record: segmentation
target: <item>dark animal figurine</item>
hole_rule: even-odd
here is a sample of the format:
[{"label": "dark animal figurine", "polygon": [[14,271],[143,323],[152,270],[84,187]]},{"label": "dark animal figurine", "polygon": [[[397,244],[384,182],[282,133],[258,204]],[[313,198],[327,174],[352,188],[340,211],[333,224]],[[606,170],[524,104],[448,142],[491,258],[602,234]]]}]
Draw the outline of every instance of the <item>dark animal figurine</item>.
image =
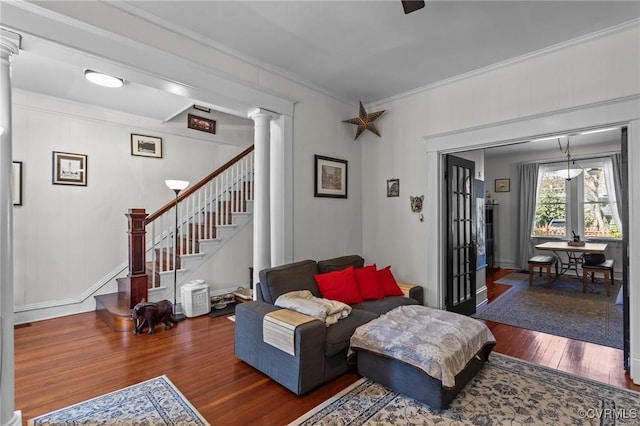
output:
[{"label": "dark animal figurine", "polygon": [[134,334],[141,334],[146,324],[149,327],[148,334],[151,334],[155,332],[154,325],[161,322],[165,324],[164,330],[172,329],[173,324],[177,323],[173,316],[173,304],[167,300],[163,300],[156,302],[147,302],[143,301],[135,305],[132,312],[132,317],[134,324]]}]

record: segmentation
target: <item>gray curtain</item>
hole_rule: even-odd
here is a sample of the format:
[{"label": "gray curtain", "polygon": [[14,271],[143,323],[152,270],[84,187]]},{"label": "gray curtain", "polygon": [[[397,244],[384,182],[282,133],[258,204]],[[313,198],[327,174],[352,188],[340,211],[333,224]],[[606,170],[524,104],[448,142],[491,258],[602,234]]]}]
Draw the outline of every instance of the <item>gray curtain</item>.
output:
[{"label": "gray curtain", "polygon": [[536,163],[518,165],[519,182],[517,195],[519,199],[518,208],[518,224],[516,260],[516,265],[522,269],[528,269],[528,260],[532,255],[534,251],[531,235],[535,214],[537,197],[536,197],[538,181],[539,167],[540,166]]},{"label": "gray curtain", "polygon": [[622,157],[621,153],[611,154],[610,160],[611,159],[612,170],[614,191],[616,201],[617,213],[616,221],[621,233],[624,233],[623,226],[621,221],[622,213]]}]

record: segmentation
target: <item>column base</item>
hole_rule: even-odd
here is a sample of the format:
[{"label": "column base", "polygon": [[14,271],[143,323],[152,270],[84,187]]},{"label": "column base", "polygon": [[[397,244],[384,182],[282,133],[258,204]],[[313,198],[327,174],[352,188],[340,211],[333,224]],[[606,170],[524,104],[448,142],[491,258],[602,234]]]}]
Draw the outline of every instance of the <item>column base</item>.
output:
[{"label": "column base", "polygon": [[22,424],[22,417],[21,412],[22,411],[19,410],[15,411],[13,416],[8,422],[1,426],[21,426]]}]

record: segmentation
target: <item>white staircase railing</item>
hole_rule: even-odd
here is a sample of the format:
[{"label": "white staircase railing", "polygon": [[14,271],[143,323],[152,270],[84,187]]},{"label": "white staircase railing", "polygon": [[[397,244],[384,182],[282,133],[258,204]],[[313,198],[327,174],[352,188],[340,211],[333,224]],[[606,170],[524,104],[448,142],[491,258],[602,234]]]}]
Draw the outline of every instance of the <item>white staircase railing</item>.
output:
[{"label": "white staircase railing", "polygon": [[148,216],[146,220],[148,246],[146,253],[147,273],[149,277],[149,289],[160,288],[160,273],[173,271],[175,267],[181,270],[181,259],[200,253],[200,243],[209,240],[216,240],[224,228],[234,226],[233,219],[234,214],[247,212],[247,202],[253,201],[253,181],[254,159],[252,146],[208,176],[182,193],[176,201],[169,203],[155,213]]}]

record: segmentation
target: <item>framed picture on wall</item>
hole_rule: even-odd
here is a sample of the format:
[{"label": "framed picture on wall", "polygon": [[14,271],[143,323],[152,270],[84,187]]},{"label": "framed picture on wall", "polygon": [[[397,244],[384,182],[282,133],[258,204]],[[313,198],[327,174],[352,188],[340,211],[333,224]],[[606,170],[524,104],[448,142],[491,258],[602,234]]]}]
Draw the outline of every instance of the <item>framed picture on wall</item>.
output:
[{"label": "framed picture on wall", "polygon": [[12,190],[13,206],[22,206],[22,165],[23,165],[21,161],[13,161],[12,168]]},{"label": "framed picture on wall", "polygon": [[211,119],[206,118],[197,116],[192,114],[188,114],[188,128],[214,134],[216,133],[216,121]]},{"label": "framed picture on wall", "polygon": [[399,197],[399,179],[390,179],[388,180],[387,181],[387,197]]},{"label": "framed picture on wall", "polygon": [[52,160],[53,184],[68,185],[83,186],[87,186],[87,155],[70,153],[58,152],[54,151]]},{"label": "framed picture on wall", "polygon": [[162,158],[162,138],[160,137],[136,134],[131,134],[131,155],[158,158]]},{"label": "framed picture on wall", "polygon": [[345,160],[315,155],[315,168],[314,191],[314,197],[347,198],[347,168],[348,162]]},{"label": "framed picture on wall", "polygon": [[510,192],[510,179],[508,178],[504,178],[500,179],[495,179],[495,192]]}]

